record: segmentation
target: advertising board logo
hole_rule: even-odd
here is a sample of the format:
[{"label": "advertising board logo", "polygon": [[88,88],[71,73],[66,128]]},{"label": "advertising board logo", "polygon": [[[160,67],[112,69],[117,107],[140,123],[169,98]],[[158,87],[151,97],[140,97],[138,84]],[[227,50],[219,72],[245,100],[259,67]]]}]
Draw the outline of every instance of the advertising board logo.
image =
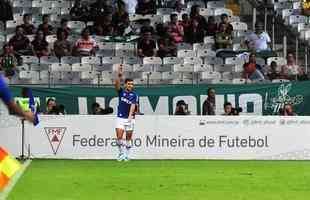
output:
[{"label": "advertising board logo", "polygon": [[57,153],[59,148],[66,131],[67,128],[63,127],[45,127],[44,129],[50,143],[52,150],[55,156]]}]

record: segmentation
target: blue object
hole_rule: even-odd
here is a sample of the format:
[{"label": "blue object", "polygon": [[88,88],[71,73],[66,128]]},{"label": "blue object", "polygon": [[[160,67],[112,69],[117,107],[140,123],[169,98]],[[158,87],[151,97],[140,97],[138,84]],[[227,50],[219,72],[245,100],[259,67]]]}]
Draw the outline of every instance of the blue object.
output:
[{"label": "blue object", "polygon": [[30,88],[28,91],[29,103],[29,107],[31,111],[31,112],[35,114],[34,125],[35,126],[39,124],[39,120],[35,105],[35,101],[33,96],[32,91]]}]

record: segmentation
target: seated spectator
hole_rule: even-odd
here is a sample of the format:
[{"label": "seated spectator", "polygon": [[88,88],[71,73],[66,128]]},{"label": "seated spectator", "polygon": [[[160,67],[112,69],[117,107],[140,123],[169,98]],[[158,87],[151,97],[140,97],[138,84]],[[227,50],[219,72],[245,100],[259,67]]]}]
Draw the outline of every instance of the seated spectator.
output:
[{"label": "seated spectator", "polygon": [[217,24],[216,24],[214,16],[209,16],[208,18],[208,22],[206,28],[206,36],[215,36],[218,28]]},{"label": "seated spectator", "polygon": [[182,14],[182,22],[181,20],[180,25],[182,25],[183,29],[186,30],[191,24],[191,19],[190,21],[189,17],[187,13],[183,13],[185,14]]},{"label": "seated spectator", "polygon": [[56,100],[52,98],[49,98],[47,101],[46,108],[46,112],[44,112],[44,114],[48,114],[49,115],[57,113],[59,114],[59,112],[54,112],[58,110],[56,109],[57,107]]},{"label": "seated spectator", "polygon": [[126,12],[129,14],[135,14],[137,5],[138,4],[137,0],[123,0],[123,1],[125,4]]},{"label": "seated spectator", "polygon": [[255,55],[253,53],[249,55],[251,56],[250,57],[249,62],[245,63],[243,66],[244,72],[243,70],[242,78],[248,79],[252,81],[255,81],[264,80],[264,77],[262,73],[257,67],[259,67],[259,65],[257,65],[255,59]]},{"label": "seated spectator", "polygon": [[119,35],[120,36],[124,35],[125,30],[129,25],[129,15],[126,11],[124,2],[122,1],[118,1],[116,10],[113,15],[112,18],[113,23],[115,28],[115,35]]},{"label": "seated spectator", "polygon": [[287,55],[287,64],[282,66],[281,69],[280,75],[284,78],[282,79],[296,80],[297,76],[298,75],[300,71],[300,67],[296,64],[295,57],[293,53],[289,52]]},{"label": "seated spectator", "polygon": [[101,108],[99,104],[96,102],[92,104],[92,114],[95,115],[105,115],[113,113],[113,108],[109,107],[105,109]]},{"label": "seated spectator", "polygon": [[45,35],[49,35],[53,34],[53,29],[55,28],[51,27],[53,26],[49,24],[50,16],[46,14],[44,15],[43,15],[42,19],[43,23],[39,25],[38,30],[42,31],[44,34]]},{"label": "seated spectator", "polygon": [[82,32],[81,36],[82,36],[81,38],[77,40],[75,44],[74,51],[75,55],[80,56],[95,56],[96,52],[96,50],[98,47],[96,41],[92,38],[90,36],[90,32],[88,28],[85,28]]},{"label": "seated spectator", "polygon": [[11,4],[10,1],[2,0],[0,2],[0,21],[2,21],[5,25],[7,20],[13,20],[13,9]]},{"label": "seated spectator", "polygon": [[143,15],[152,14],[156,14],[156,4],[155,0],[138,0],[137,8],[136,9],[136,13],[139,14]]},{"label": "seated spectator", "polygon": [[203,28],[197,25],[199,25],[197,20],[192,18],[190,26],[184,31],[185,33],[184,38],[186,43],[192,43],[190,44],[197,43],[203,43],[204,41],[204,29],[201,29]]},{"label": "seated spectator", "polygon": [[232,104],[229,102],[225,102],[224,105],[224,113],[222,115],[227,116],[234,115],[232,113],[233,109]]},{"label": "seated spectator", "polygon": [[183,0],[175,0],[175,3],[173,7],[171,8],[174,8],[176,12],[181,13],[182,11],[186,11],[186,5],[185,5]]},{"label": "seated spectator", "polygon": [[269,79],[271,81],[275,79],[279,79],[281,78],[280,74],[277,70],[278,67],[276,62],[274,61],[272,61],[270,65],[270,68],[267,72],[267,76]]},{"label": "seated spectator", "polygon": [[3,53],[0,57],[0,71],[4,71],[5,78],[6,77],[10,79],[15,75],[15,72],[17,64],[17,60],[15,56],[14,57],[13,47],[8,44],[5,44],[3,47]]},{"label": "seated spectator", "polygon": [[215,89],[211,88],[209,88],[208,91],[208,96],[206,100],[204,101],[202,111],[202,115],[215,115],[215,105],[216,107],[215,100]]},{"label": "seated spectator", "polygon": [[48,46],[49,45],[47,41],[43,31],[42,30],[38,30],[34,40],[31,42],[33,50],[33,55],[37,56],[38,57],[47,56],[49,55]]},{"label": "seated spectator", "polygon": [[102,21],[101,24],[103,31],[103,36],[114,36],[115,30],[112,20],[112,14],[108,14],[104,16]]},{"label": "seated spectator", "polygon": [[[91,35],[102,36],[104,36],[105,35],[104,30],[102,26],[102,19],[100,16],[94,23],[93,25],[88,27],[91,33]],[[113,28],[112,29],[113,31]]]},{"label": "seated spectator", "polygon": [[74,6],[71,8],[70,12],[71,20],[76,21],[84,21],[84,22],[88,21],[89,15],[89,11],[87,7],[88,6],[83,5],[81,2],[81,0],[75,0]]},{"label": "seated spectator", "polygon": [[155,32],[154,29],[151,25],[151,21],[150,19],[147,19],[143,20],[143,23],[141,28],[140,29],[140,34],[143,35],[143,33],[147,32],[151,32],[152,36]]},{"label": "seated spectator", "polygon": [[195,18],[198,22],[200,27],[201,27],[205,30],[207,30],[207,24],[206,20],[204,16],[200,15],[200,9],[199,5],[193,5],[191,8],[190,14],[190,18],[191,20]]},{"label": "seated spectator", "polygon": [[170,27],[169,32],[170,30],[170,35],[171,35],[174,41],[174,42],[178,43],[183,42],[184,31],[182,26],[179,22],[178,19],[178,15],[176,14],[171,14],[170,17],[170,22],[168,23],[168,27]]},{"label": "seated spectator", "polygon": [[221,22],[219,24],[218,28],[219,30],[221,26],[223,23],[226,27],[226,31],[227,33],[232,35],[233,27],[229,22],[229,18],[227,14],[225,14],[225,13],[221,15]]},{"label": "seated spectator", "polygon": [[176,109],[174,115],[190,115],[190,111],[188,109],[188,104],[186,104],[184,100],[179,100],[176,104]]},{"label": "seated spectator", "polygon": [[297,116],[297,114],[293,111],[293,107],[292,104],[288,103],[286,103],[282,109],[279,109],[279,115],[284,116]]},{"label": "seated spectator", "polygon": [[249,50],[258,51],[256,52],[265,51],[270,51],[269,44],[271,41],[270,37],[267,32],[264,32],[263,27],[264,26],[260,23],[256,25],[256,31],[247,36],[247,37],[245,40],[245,42]]},{"label": "seated spectator", "polygon": [[66,39],[66,31],[64,29],[60,28],[57,31],[57,39],[54,43],[54,51],[56,56],[60,58],[61,57],[67,56],[71,56],[72,50],[72,46],[70,42]]},{"label": "seated spectator", "polygon": [[304,69],[305,68],[300,67],[299,70],[297,77],[297,80],[300,81],[304,81],[309,80],[309,78]]},{"label": "seated spectator", "polygon": [[29,47],[30,42],[28,38],[24,35],[24,31],[22,27],[21,26],[17,26],[16,29],[15,34],[9,41],[9,45],[13,47],[14,53],[16,55],[24,55],[29,54]]},{"label": "seated spectator", "polygon": [[24,30],[24,34],[27,35],[31,35],[35,34],[35,26],[31,23],[32,19],[31,21],[31,15],[29,14],[24,14],[23,18],[23,22],[24,22],[21,26]]},{"label": "seated spectator", "polygon": [[232,47],[232,37],[230,33],[229,32],[228,33],[226,28],[227,28],[225,24],[221,24],[219,31],[219,32],[216,33],[215,38],[215,43],[216,49],[231,49]]},{"label": "seated spectator", "polygon": [[167,57],[176,57],[177,55],[177,46],[169,36],[170,35],[166,35],[166,36],[159,39],[158,42],[158,47],[157,56],[162,58]]},{"label": "seated spectator", "polygon": [[102,17],[107,14],[111,14],[113,11],[113,9],[111,5],[111,0],[104,0],[106,1],[101,0],[97,0],[92,4],[90,6],[90,14],[89,21],[95,21],[98,17]]},{"label": "seated spectator", "polygon": [[61,21],[60,29],[64,30],[65,32],[65,36],[67,39],[70,34],[71,30],[68,26],[68,19],[64,18],[62,18]]},{"label": "seated spectator", "polygon": [[138,50],[138,56],[143,57],[151,57],[156,55],[156,44],[154,40],[152,38],[151,32],[145,32],[142,37],[138,42],[137,46]]}]

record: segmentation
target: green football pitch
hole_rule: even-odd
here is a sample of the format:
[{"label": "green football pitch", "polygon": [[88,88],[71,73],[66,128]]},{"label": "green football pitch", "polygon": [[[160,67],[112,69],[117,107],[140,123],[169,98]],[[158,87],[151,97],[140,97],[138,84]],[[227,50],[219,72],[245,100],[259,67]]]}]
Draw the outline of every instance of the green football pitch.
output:
[{"label": "green football pitch", "polygon": [[34,160],[26,170],[12,190],[8,197],[9,200],[210,200],[310,200],[310,162],[304,161],[226,161],[192,160],[181,161],[171,160],[155,160],[151,161],[139,160],[133,160],[129,162],[118,162],[110,160]]}]

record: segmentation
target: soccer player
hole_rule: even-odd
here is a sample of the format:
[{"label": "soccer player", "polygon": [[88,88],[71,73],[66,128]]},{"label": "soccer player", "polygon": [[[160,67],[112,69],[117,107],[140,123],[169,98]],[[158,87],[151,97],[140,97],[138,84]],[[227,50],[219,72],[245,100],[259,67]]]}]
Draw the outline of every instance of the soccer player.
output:
[{"label": "soccer player", "polygon": [[[129,152],[132,145],[132,135],[134,130],[135,118],[135,114],[138,102],[138,96],[133,90],[134,87],[133,80],[128,78],[125,79],[124,90],[121,86],[120,82],[123,77],[123,73],[120,67],[117,72],[117,76],[115,82],[115,88],[118,94],[119,100],[117,116],[116,125],[116,132],[117,142],[119,153],[117,159],[119,161],[129,161]],[[126,141],[123,140],[124,131],[126,135]]]},{"label": "soccer player", "polygon": [[26,119],[27,120],[33,123],[34,123],[35,118],[33,113],[31,112],[25,112],[16,104],[8,87],[2,75],[0,75],[0,98],[6,105],[9,110],[15,114]]}]

